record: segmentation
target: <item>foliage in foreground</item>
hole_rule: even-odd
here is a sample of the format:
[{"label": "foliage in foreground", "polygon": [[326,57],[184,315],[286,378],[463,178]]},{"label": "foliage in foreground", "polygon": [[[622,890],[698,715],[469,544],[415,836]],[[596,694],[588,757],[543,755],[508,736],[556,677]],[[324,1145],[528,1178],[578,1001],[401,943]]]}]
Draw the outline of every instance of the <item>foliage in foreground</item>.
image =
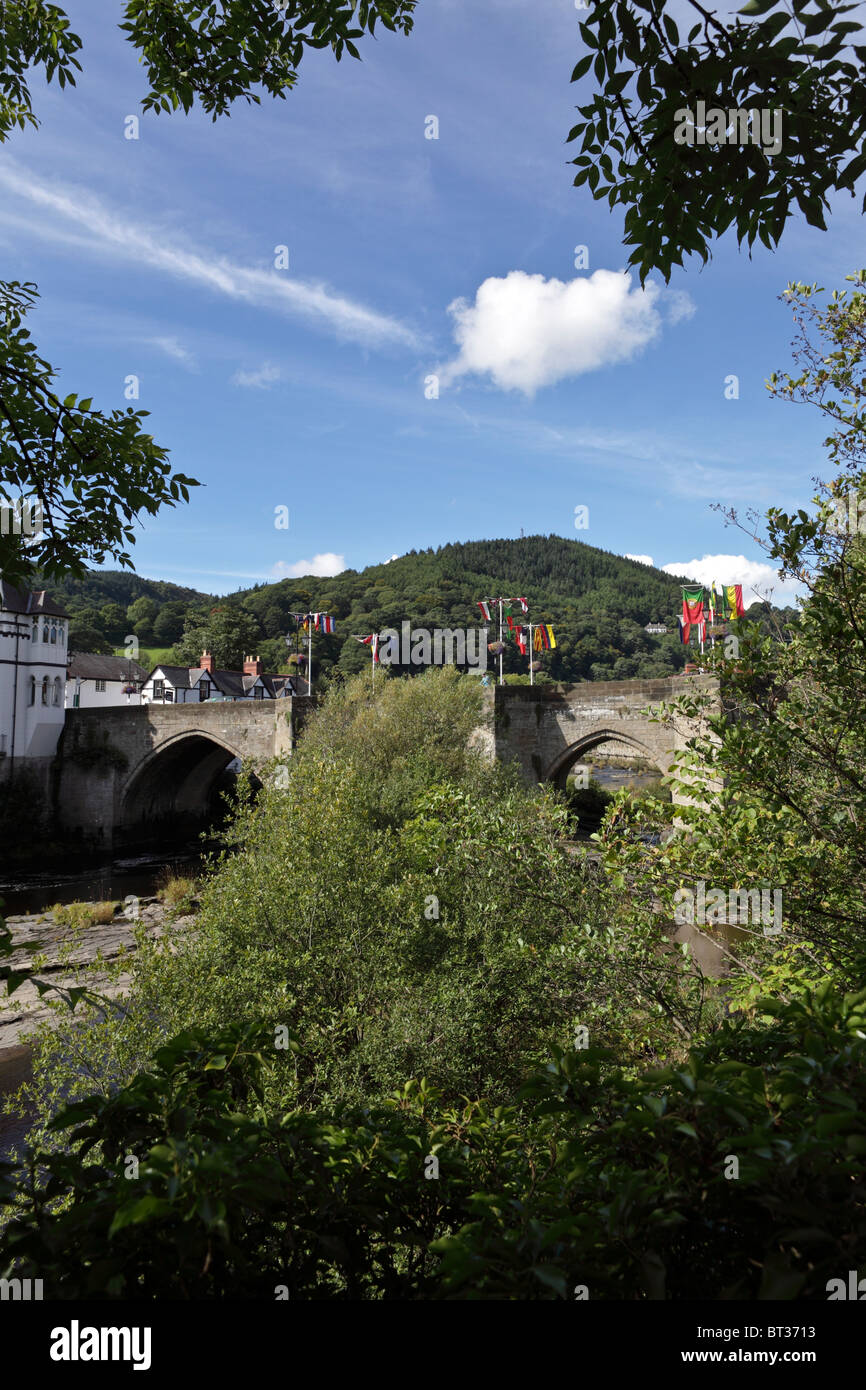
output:
[{"label": "foliage in foreground", "polygon": [[[664,932],[657,922],[630,937],[611,931],[607,892],[584,855],[570,850],[568,809],[555,797],[524,789],[505,769],[485,762],[471,745],[482,695],[475,682],[447,668],[412,681],[391,681],[373,697],[363,677],[333,692],[307,727],[285,775],[238,809],[229,835],[236,845],[202,887],[194,931],[152,940],[140,933],[128,998],[110,1013],[85,1001],[71,1018],[58,1009],[54,1027],[42,1024],[36,1039],[32,1096],[39,1114],[48,1118],[61,1101],[87,1093],[95,1076],[106,1095],[133,1076],[171,1035],[198,1027],[220,1032],[235,1022],[267,1032],[278,1063],[266,1072],[266,1100],[271,1109],[380,1103],[409,1077],[424,1076],[454,1105],[464,1096],[505,1104],[554,1046],[569,1047],[578,1024],[589,1028],[593,1043],[613,1048],[623,1064],[665,1059],[685,1045],[705,989],[681,953],[659,951]],[[297,1039],[297,1051],[278,1050],[282,1029]]]},{"label": "foliage in foreground", "polygon": [[[827,1283],[866,1263],[866,991],[838,1000],[829,988],[800,1002],[771,1008],[774,1026],[751,1030],[729,1024],[712,1045],[697,1047],[683,1066],[628,1078],[596,1050],[559,1052],[507,1108],[480,1101],[449,1105],[424,1082],[408,1084],[385,1105],[324,1112],[269,1113],[262,1104],[270,1049],[249,1030],[185,1034],[160,1050],[146,1071],[113,1097],[94,1096],[59,1115],[53,1125],[71,1134],[69,1152],[34,1154],[13,1217],[0,1240],[0,1272],[44,1279],[49,1298],[140,1298],[445,1299],[827,1298]],[[0,1201],[13,1199],[12,1183],[0,1183]]]}]

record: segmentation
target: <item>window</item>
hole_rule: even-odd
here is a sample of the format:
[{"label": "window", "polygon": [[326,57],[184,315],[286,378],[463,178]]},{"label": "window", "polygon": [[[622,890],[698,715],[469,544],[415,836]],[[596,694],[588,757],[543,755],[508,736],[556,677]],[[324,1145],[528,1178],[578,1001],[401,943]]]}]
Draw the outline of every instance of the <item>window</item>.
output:
[{"label": "window", "polygon": [[106,693],[107,684],[105,679],[95,679],[95,689],[97,693]]},{"label": "window", "polygon": [[54,678],[53,687],[53,704],[55,707],[59,707],[61,703],[61,680],[59,676]]},{"label": "window", "polygon": [[39,622],[38,618],[34,618],[32,624],[32,642],[38,642],[39,634]]},{"label": "window", "polygon": [[253,699],[262,699],[264,696],[264,691],[260,686],[256,686],[253,691]]},{"label": "window", "polygon": [[50,644],[56,644],[57,638],[57,630],[56,625],[52,623],[50,629]]},{"label": "window", "polygon": [[209,681],[205,680],[201,680],[199,683],[199,702],[205,702],[210,698],[211,692],[211,685]]},{"label": "window", "polygon": [[36,679],[32,674],[29,678],[28,687],[28,705],[31,706],[35,705],[36,699]]},{"label": "window", "polygon": [[49,703],[49,678],[46,674],[42,679],[41,698],[41,702],[43,706],[47,706]]},{"label": "window", "polygon": [[154,680],[153,685],[153,700],[164,700],[165,696],[165,684],[164,680]]},{"label": "window", "polygon": [[49,630],[47,622],[43,620],[42,625],[42,643],[49,643]]},{"label": "window", "polygon": [[166,703],[170,703],[174,702],[174,693],[173,689],[169,688],[165,690],[164,696],[164,700]]}]

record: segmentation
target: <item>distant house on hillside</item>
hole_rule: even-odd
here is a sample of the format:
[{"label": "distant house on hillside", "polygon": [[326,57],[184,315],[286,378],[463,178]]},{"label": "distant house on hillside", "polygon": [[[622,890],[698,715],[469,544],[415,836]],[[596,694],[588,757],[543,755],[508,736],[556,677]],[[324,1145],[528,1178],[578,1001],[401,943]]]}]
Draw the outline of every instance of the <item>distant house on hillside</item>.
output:
[{"label": "distant house on hillside", "polygon": [[211,653],[203,652],[199,668],[188,668],[162,664],[154,668],[145,679],[141,692],[142,704],[200,703],[213,700],[268,700],[308,694],[307,682],[301,677],[263,673],[260,659],[251,657],[245,659],[242,671],[215,670]]},{"label": "distant house on hillside", "polygon": [[67,672],[65,702],[67,708],[91,708],[124,705],[139,705],[141,701],[141,687],[147,677],[146,671],[135,660],[98,654],[76,653],[70,657]]},{"label": "distant house on hillside", "polygon": [[66,671],[69,615],[50,599],[46,591],[31,591],[13,586],[0,578],[0,757],[7,770],[18,759],[49,759],[54,756],[65,718],[63,695]]},{"label": "distant house on hillside", "polygon": [[662,635],[668,632],[667,626],[661,623],[655,622],[651,622],[646,625],[644,629],[648,634],[657,635]]}]

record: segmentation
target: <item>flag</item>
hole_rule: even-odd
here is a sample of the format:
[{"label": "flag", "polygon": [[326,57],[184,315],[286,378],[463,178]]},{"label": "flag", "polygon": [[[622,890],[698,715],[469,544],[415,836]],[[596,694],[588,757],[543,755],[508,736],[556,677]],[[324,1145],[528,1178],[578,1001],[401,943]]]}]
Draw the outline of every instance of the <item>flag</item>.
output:
[{"label": "flag", "polygon": [[490,622],[492,621],[491,616],[490,606],[489,602],[485,600],[486,601],[477,601],[477,605],[481,610],[485,621]]},{"label": "flag", "polygon": [[313,615],[314,619],[315,630],[319,631],[325,634],[333,634],[335,631],[335,619],[327,613],[317,613]]},{"label": "flag", "polygon": [[734,620],[743,616],[745,611],[743,602],[741,585],[727,585],[724,590],[728,606],[730,619]]},{"label": "flag", "polygon": [[523,656],[526,656],[528,651],[528,639],[529,633],[528,628],[520,626],[515,627],[515,636],[518,648]]},{"label": "flag", "polygon": [[678,621],[680,639],[683,645],[689,645],[690,629],[690,624],[684,621],[682,617],[678,617]]},{"label": "flag", "polygon": [[682,586],[682,617],[684,624],[700,623],[704,617],[704,591],[703,586]]},{"label": "flag", "polygon": [[556,648],[556,642],[552,627],[545,624],[539,624],[536,628],[533,641],[534,651],[540,651]]},{"label": "flag", "polygon": [[379,633],[363,636],[352,634],[354,639],[365,645],[372,645],[372,656],[374,664],[379,664],[379,659],[378,655]]},{"label": "flag", "polygon": [[521,613],[526,614],[528,611],[528,603],[526,598],[519,597],[509,599],[504,601],[503,613],[506,617]]}]

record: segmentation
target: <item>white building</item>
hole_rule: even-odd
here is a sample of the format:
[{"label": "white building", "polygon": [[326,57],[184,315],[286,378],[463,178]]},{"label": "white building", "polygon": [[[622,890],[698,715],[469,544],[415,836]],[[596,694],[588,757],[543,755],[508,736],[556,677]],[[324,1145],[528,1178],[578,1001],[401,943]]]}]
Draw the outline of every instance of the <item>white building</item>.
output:
[{"label": "white building", "polygon": [[10,773],[19,759],[49,759],[54,756],[65,719],[64,698],[66,675],[69,615],[48,598],[46,591],[27,591],[0,579],[0,757],[4,773]]},{"label": "white building", "polygon": [[141,704],[141,686],[147,678],[147,672],[135,660],[98,654],[76,653],[70,656],[66,680],[65,703],[67,708],[91,708]]},{"label": "white building", "polygon": [[264,673],[259,658],[246,657],[242,672],[216,670],[211,653],[203,652],[198,669],[160,664],[147,676],[141,690],[141,704],[198,703],[213,700],[251,700],[272,699],[308,693],[306,682],[300,677]]}]

